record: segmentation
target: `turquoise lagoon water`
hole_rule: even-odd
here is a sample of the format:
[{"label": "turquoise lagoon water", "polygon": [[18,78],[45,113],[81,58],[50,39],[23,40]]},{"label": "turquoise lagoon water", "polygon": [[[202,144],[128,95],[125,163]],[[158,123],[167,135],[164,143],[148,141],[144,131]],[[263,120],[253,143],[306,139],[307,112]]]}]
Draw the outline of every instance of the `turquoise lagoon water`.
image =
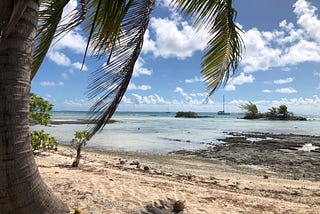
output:
[{"label": "turquoise lagoon water", "polygon": [[[283,133],[287,134],[289,133],[309,135],[320,135],[320,115],[304,115],[309,119],[306,121],[268,121],[248,120],[238,119],[244,116],[241,114],[233,114],[220,116],[214,113],[199,113],[200,116],[211,116],[207,118],[174,118],[175,113],[153,112],[118,112],[113,117],[117,122],[111,124],[107,124],[102,132],[97,134],[89,141],[88,146],[102,148],[117,150],[146,152],[159,153],[165,153],[171,151],[184,149],[189,150],[199,149],[207,147],[209,143],[218,143],[217,139],[225,137],[228,132],[268,132],[280,134]],[[88,125],[70,124],[63,124],[61,125],[51,125],[47,127],[37,125],[30,128],[33,129],[42,129],[49,133],[62,143],[67,145],[73,137],[74,132],[86,129]],[[56,120],[60,121],[71,120],[87,119],[87,112],[52,112],[52,120]]]}]

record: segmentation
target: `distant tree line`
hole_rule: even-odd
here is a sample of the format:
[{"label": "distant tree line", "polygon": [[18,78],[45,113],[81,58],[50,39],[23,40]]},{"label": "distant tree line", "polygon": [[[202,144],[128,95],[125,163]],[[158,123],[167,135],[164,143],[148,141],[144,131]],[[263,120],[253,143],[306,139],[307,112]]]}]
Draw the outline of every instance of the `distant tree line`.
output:
[{"label": "distant tree line", "polygon": [[288,109],[286,105],[280,105],[277,109],[276,107],[272,107],[268,109],[269,111],[265,113],[260,113],[258,110],[257,106],[251,102],[250,102],[243,104],[239,107],[246,112],[245,113],[244,119],[257,119],[262,118],[272,120],[306,120],[306,118],[298,116],[294,116],[294,114],[293,113],[288,111]]}]

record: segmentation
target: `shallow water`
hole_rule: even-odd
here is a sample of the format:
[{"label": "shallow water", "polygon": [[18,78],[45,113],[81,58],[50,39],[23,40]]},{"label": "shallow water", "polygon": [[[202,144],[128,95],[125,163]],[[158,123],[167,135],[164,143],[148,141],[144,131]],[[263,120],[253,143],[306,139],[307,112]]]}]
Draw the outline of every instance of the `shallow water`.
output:
[{"label": "shallow water", "polygon": [[[201,113],[201,115],[211,116],[207,118],[175,118],[173,113],[168,113],[150,112],[146,113],[140,112],[136,113],[132,112],[121,112],[115,114],[113,118],[117,123],[107,124],[102,132],[96,135],[89,141],[88,146],[117,150],[146,152],[163,153],[171,151],[184,149],[190,150],[206,148],[208,143],[218,143],[217,139],[225,137],[227,132],[269,132],[279,134],[283,133],[287,134],[289,133],[309,135],[320,135],[320,118],[315,117],[307,121],[257,121],[238,119],[244,115],[239,114],[235,114],[220,116],[213,113]],[[62,143],[67,144],[73,138],[74,132],[86,129],[88,125],[70,124],[64,124],[62,125],[52,125],[48,127],[40,126],[39,125],[31,127],[32,130],[37,129],[42,129],[49,133]],[[87,118],[86,112],[52,112],[52,120],[74,120]]]}]

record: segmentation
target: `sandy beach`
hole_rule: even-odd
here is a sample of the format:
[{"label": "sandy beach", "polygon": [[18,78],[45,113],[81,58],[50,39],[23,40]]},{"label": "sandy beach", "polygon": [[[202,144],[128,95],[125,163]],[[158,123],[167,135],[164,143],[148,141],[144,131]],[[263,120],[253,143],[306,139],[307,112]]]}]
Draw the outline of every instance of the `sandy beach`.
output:
[{"label": "sandy beach", "polygon": [[65,146],[59,146],[58,151],[45,151],[35,156],[40,172],[45,181],[53,190],[70,208],[70,213],[74,213],[75,208],[81,208],[83,213],[87,214],[92,213],[174,213],[174,204],[182,202],[185,206],[181,213],[199,214],[204,213],[315,213],[320,213],[320,182],[312,179],[292,178],[284,173],[250,167],[245,167],[219,160],[210,160],[189,155],[173,154],[165,155],[110,151],[86,148],[83,152],[83,157],[78,168],[70,168],[75,156],[75,149]]}]

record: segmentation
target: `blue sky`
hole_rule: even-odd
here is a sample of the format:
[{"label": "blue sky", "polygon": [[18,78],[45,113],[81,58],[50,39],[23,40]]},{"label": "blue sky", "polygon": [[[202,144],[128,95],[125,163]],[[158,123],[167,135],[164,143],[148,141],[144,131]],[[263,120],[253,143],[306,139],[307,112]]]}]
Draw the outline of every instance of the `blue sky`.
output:
[{"label": "blue sky", "polygon": [[[298,114],[320,114],[320,20],[319,16],[320,0],[288,0],[284,1],[274,0],[248,0],[234,1],[234,7],[238,10],[237,22],[244,31],[243,38],[245,46],[243,58],[236,74],[224,88],[219,88],[208,100],[206,88],[206,84],[201,81],[200,70],[201,57],[208,37],[205,31],[194,31],[189,20],[176,13],[168,6],[171,0],[159,0],[150,21],[143,48],[142,53],[135,67],[134,75],[127,91],[119,107],[123,111],[173,111],[186,110],[210,112],[215,112],[222,109],[222,96],[226,98],[227,112],[241,112],[240,104],[250,101],[255,103],[262,112],[266,111],[271,107],[283,104],[288,105],[288,110]],[[89,73],[95,70],[104,61],[87,58],[83,71],[80,70],[86,39],[79,28],[69,33],[63,38],[53,44],[43,64],[32,83],[32,91],[50,101],[54,106],[54,110],[88,110],[91,104],[86,97]],[[72,1],[65,10],[65,15],[77,5],[77,1]]]}]

